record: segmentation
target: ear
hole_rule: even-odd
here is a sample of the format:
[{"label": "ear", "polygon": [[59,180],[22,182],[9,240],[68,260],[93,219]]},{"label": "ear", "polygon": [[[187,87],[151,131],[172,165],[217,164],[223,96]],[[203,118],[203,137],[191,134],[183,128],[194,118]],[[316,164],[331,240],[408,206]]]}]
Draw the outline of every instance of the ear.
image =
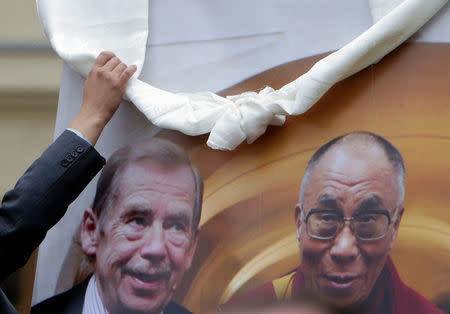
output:
[{"label": "ear", "polygon": [[402,217],[404,211],[404,207],[402,206],[399,210],[396,221],[394,222],[393,229],[392,237],[389,249],[392,249],[397,239],[399,228]]},{"label": "ear", "polygon": [[189,269],[191,266],[193,258],[194,255],[196,250],[198,239],[199,230],[198,229],[195,233],[191,242],[191,244],[186,253],[185,261],[186,261],[185,267],[185,271]]},{"label": "ear", "polygon": [[302,222],[301,208],[300,204],[297,204],[295,208],[295,218],[296,232],[296,236],[298,244],[300,244],[299,241],[300,241],[301,229],[303,221]]},{"label": "ear", "polygon": [[91,208],[87,208],[84,213],[81,229],[81,244],[83,252],[88,256],[95,256],[98,242],[98,228],[99,228],[97,216],[96,215]]}]

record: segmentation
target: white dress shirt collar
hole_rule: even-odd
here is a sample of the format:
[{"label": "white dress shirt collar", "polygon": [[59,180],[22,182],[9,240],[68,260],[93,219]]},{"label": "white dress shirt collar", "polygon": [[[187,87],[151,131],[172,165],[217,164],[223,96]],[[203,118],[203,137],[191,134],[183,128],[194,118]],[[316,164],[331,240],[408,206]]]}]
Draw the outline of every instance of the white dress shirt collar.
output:
[{"label": "white dress shirt collar", "polygon": [[[99,294],[95,275],[93,275],[90,279],[86,290],[82,314],[109,314],[103,303]],[[160,313],[163,314],[163,311]]]},{"label": "white dress shirt collar", "polygon": [[103,304],[99,294],[96,282],[96,279],[94,275],[90,278],[86,292],[84,301],[82,314],[108,314],[108,312]]}]

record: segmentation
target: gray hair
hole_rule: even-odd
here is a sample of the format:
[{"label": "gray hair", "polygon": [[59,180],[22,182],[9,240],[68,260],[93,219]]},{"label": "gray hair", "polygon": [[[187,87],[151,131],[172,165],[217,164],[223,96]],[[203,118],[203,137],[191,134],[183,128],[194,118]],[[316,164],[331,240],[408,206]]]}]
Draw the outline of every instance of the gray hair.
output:
[{"label": "gray hair", "polygon": [[195,182],[195,202],[193,212],[192,231],[197,232],[201,215],[203,191],[203,181],[197,169],[192,165],[188,156],[182,148],[170,141],[158,138],[152,138],[137,141],[118,150],[109,158],[98,180],[96,192],[92,208],[94,213],[100,218],[106,207],[112,206],[114,192],[117,189],[119,180],[126,166],[133,162],[144,159],[148,159],[156,162],[162,166],[167,168],[171,168],[185,165],[191,168]]}]

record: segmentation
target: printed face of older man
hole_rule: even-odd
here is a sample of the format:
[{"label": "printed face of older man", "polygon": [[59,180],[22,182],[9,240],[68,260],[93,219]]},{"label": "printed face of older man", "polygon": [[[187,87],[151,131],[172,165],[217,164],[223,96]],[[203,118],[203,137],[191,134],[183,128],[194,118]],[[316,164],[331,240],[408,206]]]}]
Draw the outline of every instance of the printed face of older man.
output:
[{"label": "printed face of older man", "polygon": [[193,211],[195,199],[195,181],[191,168],[187,166],[164,167],[153,161],[141,160],[127,165],[123,172],[111,206],[99,221],[93,213],[91,218],[84,221],[84,229],[91,230],[90,237],[86,237],[83,241],[91,241],[90,246],[83,245],[85,252],[95,256],[95,273],[101,299],[110,313],[160,313],[170,301],[185,271],[190,267],[196,244],[195,233],[192,229]]},{"label": "printed face of older man", "polygon": [[359,304],[366,300],[382,270],[389,252],[397,237],[398,227],[403,211],[399,201],[401,192],[398,177],[382,148],[370,142],[359,141],[349,144],[343,143],[337,144],[328,150],[310,170],[307,183],[304,187],[302,204],[298,204],[296,210],[296,221],[302,268],[306,285],[324,301],[339,307],[347,307]]}]

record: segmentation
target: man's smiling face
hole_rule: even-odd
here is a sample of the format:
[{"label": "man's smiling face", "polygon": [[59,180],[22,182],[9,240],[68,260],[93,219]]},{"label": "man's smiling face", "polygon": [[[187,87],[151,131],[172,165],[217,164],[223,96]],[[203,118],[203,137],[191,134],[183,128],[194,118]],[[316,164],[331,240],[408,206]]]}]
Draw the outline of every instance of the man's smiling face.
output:
[{"label": "man's smiling face", "polygon": [[[340,143],[330,148],[312,168],[310,172],[303,196],[303,204],[298,205],[296,211],[296,222],[300,248],[302,270],[307,286],[325,302],[340,307],[348,307],[360,304],[368,297],[384,265],[389,252],[395,242],[402,211],[398,204],[400,192],[398,177],[382,149],[371,142],[361,141],[353,144]],[[350,218],[357,212],[368,210],[387,210],[395,220],[389,225],[386,235],[380,239],[367,241],[358,239],[351,227],[350,222],[346,222],[343,228],[338,232],[334,238],[327,240],[315,239],[308,234],[305,222],[301,218],[306,216],[311,209],[323,210],[327,209],[339,212],[346,218]]]},{"label": "man's smiling face", "polygon": [[192,229],[193,211],[195,199],[195,187],[194,176],[190,167],[184,166],[169,168],[163,167],[156,162],[141,159],[126,166],[119,181],[119,185],[113,196],[112,207],[105,210],[102,217],[97,222],[94,239],[95,271],[100,295],[104,304],[110,313],[160,313],[170,301],[185,271],[190,267],[196,244],[195,233]]}]

